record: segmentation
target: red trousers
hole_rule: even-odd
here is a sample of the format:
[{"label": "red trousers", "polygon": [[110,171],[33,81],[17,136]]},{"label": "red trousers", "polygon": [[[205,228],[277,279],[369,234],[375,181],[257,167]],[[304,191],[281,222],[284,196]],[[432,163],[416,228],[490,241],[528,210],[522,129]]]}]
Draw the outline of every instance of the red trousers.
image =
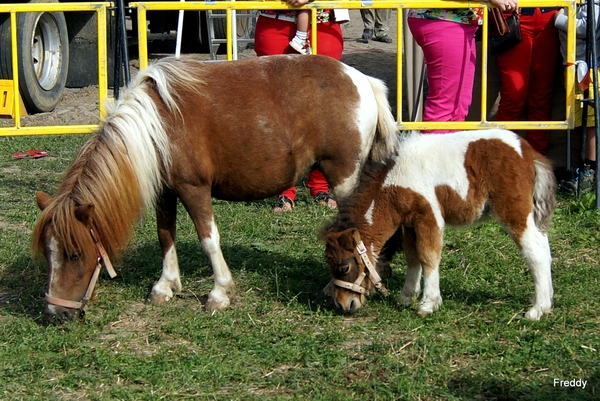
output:
[{"label": "red trousers", "polygon": [[[297,52],[289,46],[289,41],[292,40],[296,32],[296,25],[294,22],[261,16],[257,19],[255,35],[255,51],[258,57],[279,54],[297,54]],[[343,36],[341,31],[340,24],[331,22],[324,22],[317,25],[317,54],[325,55],[340,60],[343,49]],[[314,170],[309,173],[306,184],[310,191],[310,195],[314,197],[320,192],[329,193],[329,186],[322,172]],[[296,187],[291,187],[278,196],[285,196],[292,200],[295,200],[296,194]]]},{"label": "red trousers", "polygon": [[[557,75],[557,68],[560,57],[558,31],[554,25],[554,11],[543,13],[538,7],[532,15],[520,15],[523,41],[511,49],[496,56],[499,67],[501,83],[501,98],[496,121],[520,121],[524,116],[526,121],[547,121],[551,119],[553,103],[553,93]],[[542,130],[529,130],[526,134],[526,138],[533,148],[539,152],[545,154],[549,139],[550,131]]]}]

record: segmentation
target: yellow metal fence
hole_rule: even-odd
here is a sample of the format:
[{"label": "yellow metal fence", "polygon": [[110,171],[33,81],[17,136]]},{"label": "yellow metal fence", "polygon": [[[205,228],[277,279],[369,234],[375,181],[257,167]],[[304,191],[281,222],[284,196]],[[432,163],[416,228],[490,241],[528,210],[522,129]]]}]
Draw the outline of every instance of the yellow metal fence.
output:
[{"label": "yellow metal fence", "polygon": [[[104,103],[108,98],[107,57],[107,10],[111,3],[105,2],[83,2],[81,3],[37,3],[15,4],[0,4],[0,13],[10,13],[11,40],[13,81],[13,94],[17,94],[19,86],[19,74],[15,73],[18,69],[18,58],[25,56],[19,54],[17,43],[17,31],[16,14],[24,12],[58,12],[91,11],[97,13],[98,63],[98,80],[99,114],[103,116],[105,112]],[[22,113],[19,97],[13,95],[14,123],[13,127],[0,127],[0,136],[35,135],[60,134],[75,134],[90,133],[97,129],[97,125],[24,126],[20,125]],[[6,50],[0,48],[0,52]]]},{"label": "yellow metal fence", "polygon": [[[513,130],[536,129],[564,130],[573,128],[575,96],[574,90],[575,74],[575,24],[569,24],[567,35],[567,54],[565,111],[565,118],[558,121],[520,121],[508,122],[488,121],[487,98],[488,65],[487,34],[488,2],[432,0],[380,1],[320,1],[316,0],[303,7],[311,10],[313,26],[316,24],[316,9],[334,9],[338,8],[357,9],[365,8],[390,9],[397,9],[397,110],[398,128],[402,130],[451,129],[484,129],[494,127],[500,127]],[[481,65],[482,76],[481,85],[481,115],[479,121],[452,122],[417,122],[403,121],[402,117],[403,95],[403,35],[402,10],[406,8],[464,8],[467,7],[484,7],[484,20],[482,40]],[[182,10],[186,11],[225,10],[226,14],[227,40],[227,59],[232,60],[232,36],[233,10],[270,10],[295,9],[284,2],[276,1],[187,1],[183,2],[151,1],[147,2],[142,1],[130,3],[130,7],[137,9],[138,26],[139,60],[141,70],[148,65],[146,12],[152,10]],[[17,72],[17,60],[19,56],[17,47],[16,14],[21,12],[94,11],[98,14],[98,89],[100,106],[99,111],[101,117],[104,113],[104,102],[108,100],[107,60],[107,9],[113,5],[107,2],[81,3],[48,3],[0,4],[0,13],[10,13],[11,23],[12,57],[12,70]],[[14,125],[10,127],[0,127],[0,136],[22,135],[89,133],[96,129],[97,125],[22,126],[20,108],[16,95],[13,100],[15,110]],[[519,7],[565,7],[569,20],[575,21],[575,6],[582,0],[520,0]],[[315,30],[313,30],[312,44],[314,51],[318,54],[318,44]],[[18,74],[13,74],[13,89],[17,94],[18,86]]]}]

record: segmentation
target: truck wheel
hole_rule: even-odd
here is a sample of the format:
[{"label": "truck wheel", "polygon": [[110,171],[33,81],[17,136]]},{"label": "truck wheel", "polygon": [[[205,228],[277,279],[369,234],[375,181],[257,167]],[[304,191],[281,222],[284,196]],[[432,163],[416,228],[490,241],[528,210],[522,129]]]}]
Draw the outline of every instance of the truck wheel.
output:
[{"label": "truck wheel", "polygon": [[[68,71],[69,55],[67,26],[63,13],[59,12],[50,13],[46,12],[39,13],[17,13],[19,89],[25,105],[29,113],[45,112],[53,110],[60,99],[65,87]],[[0,53],[0,77],[6,79],[12,79],[10,27],[10,18],[5,18],[0,24],[0,48],[8,50]],[[43,0],[32,0],[31,2],[43,2]]]}]

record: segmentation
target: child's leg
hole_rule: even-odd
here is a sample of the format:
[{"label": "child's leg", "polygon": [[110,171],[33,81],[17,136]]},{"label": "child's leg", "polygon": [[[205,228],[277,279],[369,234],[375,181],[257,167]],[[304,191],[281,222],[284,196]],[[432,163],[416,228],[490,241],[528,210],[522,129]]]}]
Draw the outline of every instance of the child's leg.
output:
[{"label": "child's leg", "polygon": [[310,18],[311,14],[310,10],[303,10],[298,13],[297,20],[297,28],[295,36],[289,43],[292,48],[298,52],[302,54],[311,54],[312,52],[308,38],[308,33],[310,22]]},{"label": "child's leg", "polygon": [[297,18],[297,31],[308,33],[309,26],[310,22],[310,18],[311,14],[309,10],[301,10],[303,11],[299,11]]}]

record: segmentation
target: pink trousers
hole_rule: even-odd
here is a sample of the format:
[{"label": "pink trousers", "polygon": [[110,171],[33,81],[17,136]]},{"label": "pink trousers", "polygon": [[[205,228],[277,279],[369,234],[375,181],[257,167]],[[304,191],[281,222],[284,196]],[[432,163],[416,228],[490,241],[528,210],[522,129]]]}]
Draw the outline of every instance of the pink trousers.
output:
[{"label": "pink trousers", "polygon": [[[478,27],[449,21],[413,18],[408,18],[408,25],[417,44],[422,48],[427,69],[428,91],[424,106],[423,121],[465,121],[471,103],[476,65],[476,52],[475,33]],[[447,130],[436,130],[429,133],[447,133],[453,131]]]}]

